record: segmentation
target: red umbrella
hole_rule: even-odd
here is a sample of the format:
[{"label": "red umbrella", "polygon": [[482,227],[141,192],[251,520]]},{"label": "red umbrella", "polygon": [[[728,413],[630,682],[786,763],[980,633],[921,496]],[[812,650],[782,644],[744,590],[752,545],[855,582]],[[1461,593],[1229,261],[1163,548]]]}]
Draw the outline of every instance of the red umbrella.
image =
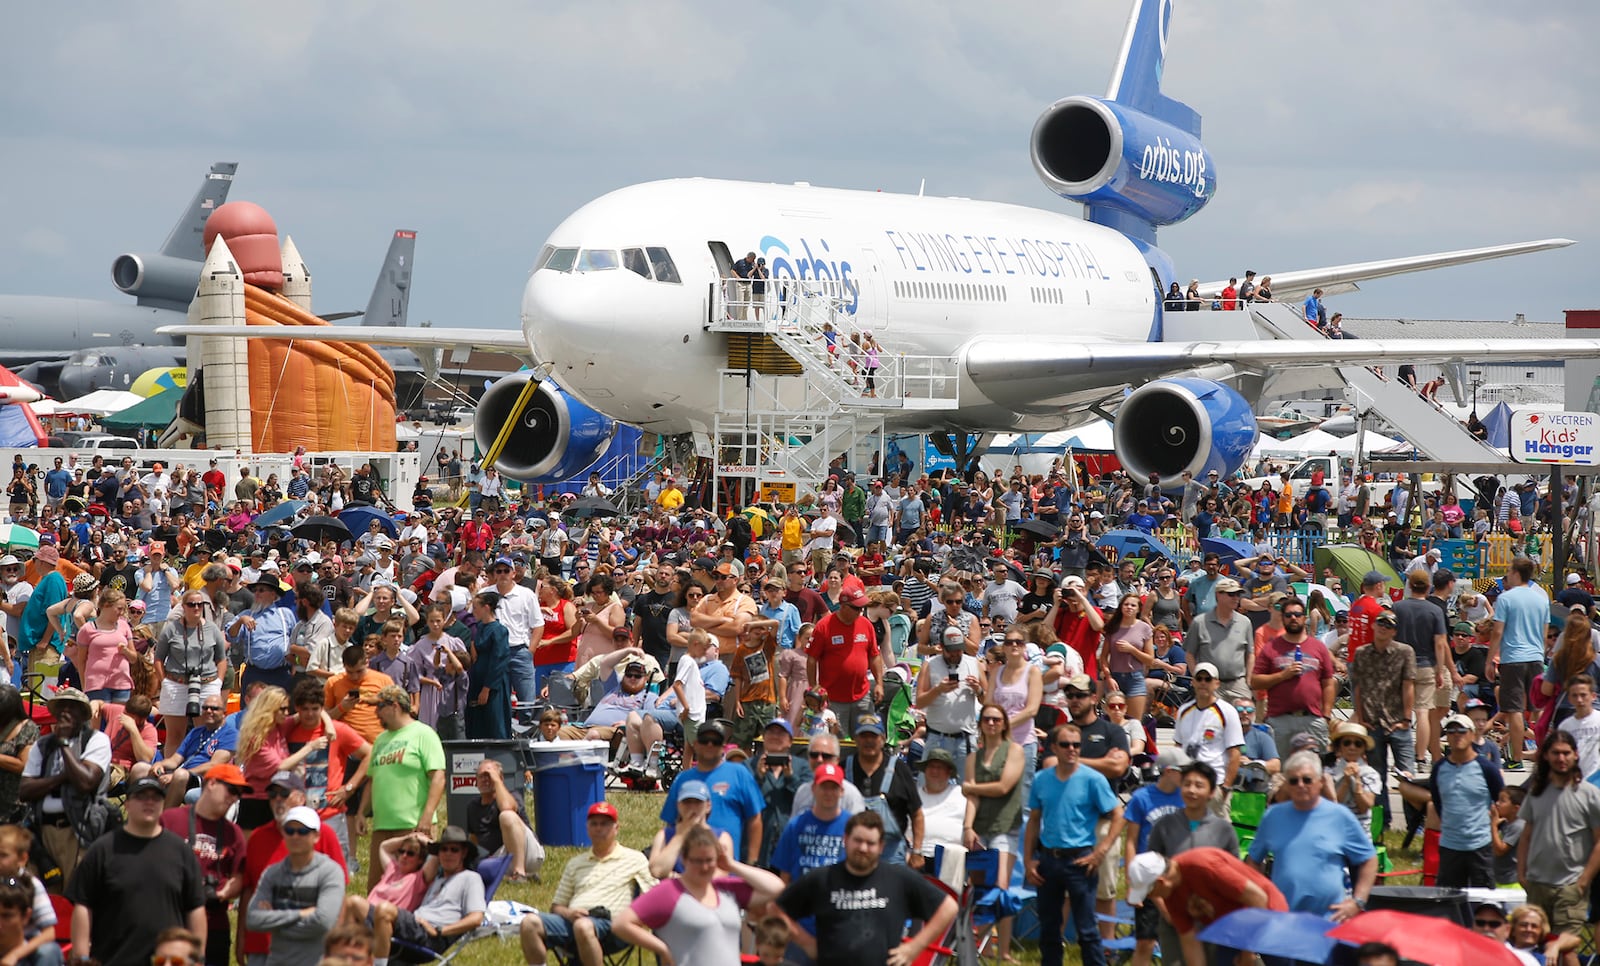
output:
[{"label": "red umbrella", "polygon": [[1509,947],[1491,938],[1471,931],[1448,920],[1387,910],[1377,910],[1360,914],[1333,928],[1328,935],[1344,942],[1357,945],[1371,941],[1385,942],[1394,947],[1403,958],[1434,966],[1519,966],[1520,962]]}]

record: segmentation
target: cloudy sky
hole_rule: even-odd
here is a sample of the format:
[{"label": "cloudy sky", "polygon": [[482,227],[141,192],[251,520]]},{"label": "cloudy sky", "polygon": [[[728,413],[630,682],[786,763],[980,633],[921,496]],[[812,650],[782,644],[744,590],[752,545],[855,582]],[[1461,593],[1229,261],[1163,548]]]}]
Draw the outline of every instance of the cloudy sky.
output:
[{"label": "cloudy sky", "polygon": [[[1040,186],[1028,161],[1027,136],[1039,111],[1061,95],[1103,92],[1127,11],[1117,0],[948,4],[889,0],[733,5],[661,0],[596,4],[299,0],[241,6],[176,0],[159,4],[25,4],[10,12],[0,80],[0,292],[115,298],[108,267],[120,251],[154,251],[212,160],[241,163],[232,196],[262,203],[294,238],[313,271],[319,311],[362,308],[392,229],[419,230],[412,324],[513,326],[525,274],[548,231],[583,202],[619,186],[663,177],[701,175],[914,192],[923,178],[931,192],[1075,211]],[[1563,308],[1600,307],[1589,265],[1600,252],[1600,63],[1592,54],[1600,7],[1591,0],[1313,3],[1302,0],[1177,0],[1164,89],[1200,110],[1220,180],[1217,198],[1204,212],[1161,236],[1183,276],[1222,277],[1248,267],[1268,272],[1554,236],[1580,240],[1567,250],[1372,284],[1333,303],[1350,316],[1559,320]]]}]

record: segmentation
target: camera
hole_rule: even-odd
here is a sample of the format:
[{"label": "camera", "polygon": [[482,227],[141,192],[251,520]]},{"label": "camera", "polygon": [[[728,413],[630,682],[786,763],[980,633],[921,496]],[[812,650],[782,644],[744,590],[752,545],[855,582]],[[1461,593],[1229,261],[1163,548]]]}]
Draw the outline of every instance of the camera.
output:
[{"label": "camera", "polygon": [[767,754],[765,758],[766,767],[770,769],[779,769],[789,765],[789,756],[778,754]]},{"label": "camera", "polygon": [[612,917],[609,908],[601,906],[589,908],[587,914],[590,918],[600,920],[610,920]]},{"label": "camera", "polygon": [[185,712],[186,716],[193,718],[199,717],[201,710],[201,688],[199,683],[191,678],[187,686],[187,696]]}]

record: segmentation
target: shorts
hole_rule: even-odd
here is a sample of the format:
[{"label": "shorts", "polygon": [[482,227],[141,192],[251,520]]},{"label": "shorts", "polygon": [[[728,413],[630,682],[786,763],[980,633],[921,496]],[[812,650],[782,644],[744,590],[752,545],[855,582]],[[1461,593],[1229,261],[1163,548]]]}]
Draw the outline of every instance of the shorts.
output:
[{"label": "shorts", "polygon": [[1154,901],[1147,901],[1134,909],[1134,924],[1133,935],[1136,940],[1155,940],[1159,938],[1159,925],[1161,921],[1161,914]]},{"label": "shorts", "polygon": [[744,715],[733,717],[733,743],[746,748],[752,747],[756,739],[761,737],[767,725],[776,715],[776,705],[772,702],[761,701],[757,702],[744,701],[740,704]]},{"label": "shorts", "polygon": [[1011,832],[997,833],[982,840],[985,848],[1016,857],[1020,854],[1020,844],[1019,837]]},{"label": "shorts", "polygon": [[[1445,687],[1437,688],[1434,697],[1434,702],[1432,706],[1435,709],[1449,709],[1454,707],[1455,702],[1460,695],[1460,690],[1452,684],[1447,683]],[[1447,675],[1447,682],[1450,680]]]},{"label": "shorts", "polygon": [[1145,696],[1147,692],[1147,686],[1144,672],[1136,670],[1127,672],[1111,672],[1111,676],[1119,688],[1126,697]]},{"label": "shorts", "polygon": [[1542,669],[1539,661],[1527,661],[1500,665],[1497,700],[1501,712],[1522,713],[1528,709],[1528,694],[1534,678]]},{"label": "shorts", "polygon": [[[425,948],[437,953],[447,950],[454,940],[448,937],[431,935],[424,931],[412,912],[399,907],[393,929],[393,938],[409,945]],[[410,962],[418,961],[406,957],[404,949],[397,950],[395,957]]]},{"label": "shorts", "polygon": [[1525,885],[1528,902],[1542,908],[1549,917],[1551,929],[1557,933],[1579,935],[1585,927],[1588,913],[1588,892],[1575,883],[1564,886],[1555,886],[1531,882]]},{"label": "shorts", "polygon": [[[1100,865],[1096,893],[1096,898],[1103,900],[1115,900],[1120,892],[1124,856],[1119,848],[1108,849]],[[1110,826],[1109,819],[1101,819],[1096,826],[1096,841],[1104,841]]]},{"label": "shorts", "polygon": [[1219,685],[1219,698],[1234,703],[1245,700],[1252,700],[1254,695],[1249,686],[1247,676],[1233,679],[1223,679]]},{"label": "shorts", "polygon": [[87,691],[86,696],[92,701],[98,701],[119,704],[125,703],[131,695],[131,689],[98,688]]},{"label": "shorts", "polygon": [[[188,686],[169,679],[162,681],[157,710],[163,716],[182,717],[186,713]],[[202,702],[209,697],[221,697],[221,681],[215,679],[200,685],[200,695]]]},{"label": "shorts", "polygon": [[1438,691],[1435,667],[1416,667],[1415,690],[1415,708],[1421,710],[1435,707],[1436,696]]},{"label": "shorts", "polygon": [[[539,917],[544,929],[546,946],[559,948],[576,953],[576,948],[571,922],[560,916],[550,913],[538,913]],[[612,955],[625,949],[627,944],[613,934],[611,919],[591,919],[593,923],[603,954]]]}]

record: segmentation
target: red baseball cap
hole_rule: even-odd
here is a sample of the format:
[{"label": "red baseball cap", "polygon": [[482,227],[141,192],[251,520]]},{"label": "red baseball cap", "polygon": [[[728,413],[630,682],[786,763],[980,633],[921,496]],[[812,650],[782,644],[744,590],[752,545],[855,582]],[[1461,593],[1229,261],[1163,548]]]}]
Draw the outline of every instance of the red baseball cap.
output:
[{"label": "red baseball cap", "polygon": [[589,817],[602,816],[607,817],[615,821],[619,821],[619,814],[615,806],[606,801],[601,801],[593,804],[588,808],[587,815]]},{"label": "red baseball cap", "polygon": [[870,602],[869,598],[862,590],[853,590],[845,592],[841,595],[840,602],[847,605],[857,608],[864,608],[868,606]]},{"label": "red baseball cap", "polygon": [[843,786],[845,779],[844,773],[840,765],[830,763],[825,763],[818,766],[814,772],[813,785],[818,785],[828,782]]}]

